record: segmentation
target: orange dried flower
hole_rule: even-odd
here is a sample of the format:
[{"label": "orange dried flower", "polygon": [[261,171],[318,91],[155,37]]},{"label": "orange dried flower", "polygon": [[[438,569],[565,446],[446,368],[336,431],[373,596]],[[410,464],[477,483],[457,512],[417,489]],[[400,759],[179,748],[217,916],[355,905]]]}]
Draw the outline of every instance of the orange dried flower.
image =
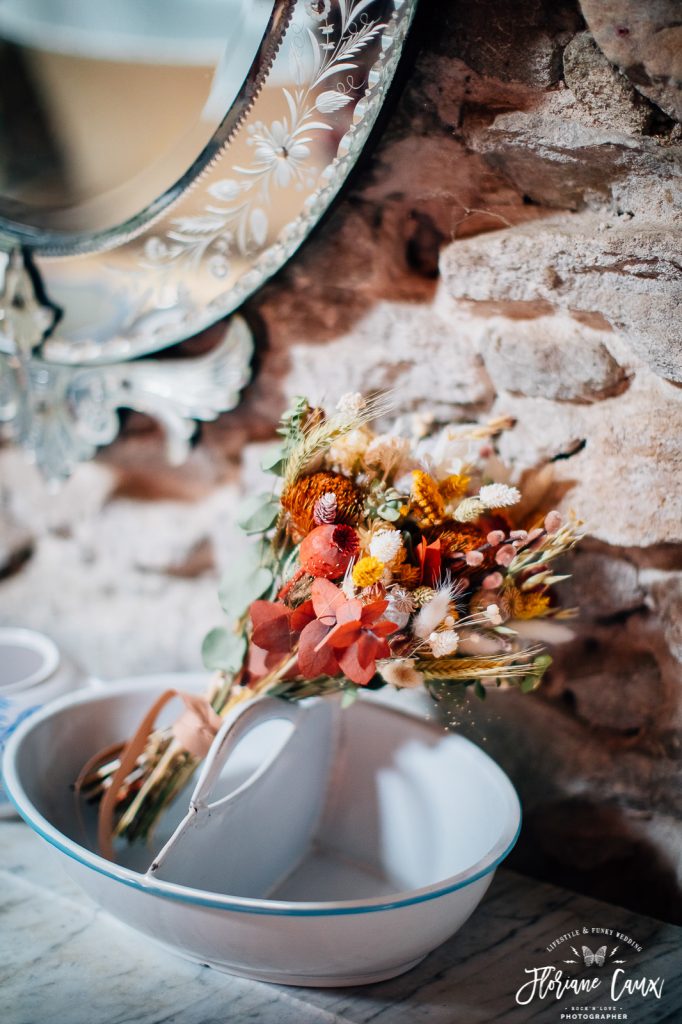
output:
[{"label": "orange dried flower", "polygon": [[333,494],[336,499],[336,508],[335,523],[354,525],[360,516],[362,497],[361,493],[354,483],[340,474],[327,471],[322,471],[300,478],[284,492],[281,499],[282,506],[288,512],[294,530],[304,537],[315,525],[314,514],[316,504],[323,496]]},{"label": "orange dried flower", "polygon": [[392,570],[393,574],[393,580],[409,590],[417,586],[421,579],[421,568],[405,562],[396,567]]},{"label": "orange dried flower", "polygon": [[445,504],[436,482],[429,474],[421,470],[415,470],[412,474],[413,480],[411,498],[418,522],[423,526],[435,525],[442,521],[445,513]]},{"label": "orange dried flower", "polygon": [[512,617],[520,619],[532,619],[546,615],[550,608],[550,597],[548,593],[541,591],[533,591],[525,592],[518,590],[515,586],[505,588],[505,595],[509,603]]},{"label": "orange dried flower", "polygon": [[473,523],[444,523],[444,528],[433,532],[432,536],[440,538],[443,557],[452,558],[458,553],[465,554],[482,546],[486,540],[486,535],[483,529]]},{"label": "orange dried flower", "polygon": [[500,594],[491,595],[490,590],[480,589],[473,594],[469,603],[469,614],[480,614],[485,612],[486,608],[493,604],[497,605],[502,621],[506,621],[512,617],[512,602],[509,592],[509,588],[505,588]]},{"label": "orange dried flower", "polygon": [[452,474],[439,484],[439,490],[445,502],[455,501],[461,499],[466,494],[467,488],[470,482],[470,477],[464,474]]}]

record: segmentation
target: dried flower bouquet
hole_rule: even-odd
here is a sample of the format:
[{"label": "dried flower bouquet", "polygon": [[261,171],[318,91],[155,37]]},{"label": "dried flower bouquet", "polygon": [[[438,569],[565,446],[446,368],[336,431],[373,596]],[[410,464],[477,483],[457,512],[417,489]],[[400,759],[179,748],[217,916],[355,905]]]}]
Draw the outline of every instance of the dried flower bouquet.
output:
[{"label": "dried flower bouquet", "polygon": [[520,490],[499,479],[505,472],[495,452],[495,438],[509,425],[505,420],[435,429],[425,417],[412,417],[409,432],[399,422],[391,432],[376,433],[369,424],[389,411],[388,399],[346,395],[331,415],[299,398],[280,422],[281,444],[265,467],[278,479],[272,493],[261,496],[240,524],[255,540],[242,564],[233,566],[219,594],[230,625],[210,631],[202,648],[206,665],[217,672],[206,698],[181,694],[186,710],[171,728],[152,731],[155,707],[129,745],[86,764],[77,785],[85,798],[100,800],[100,842],[111,855],[111,833],[132,841],[149,836],[163,809],[181,790],[205,755],[225,713],[239,703],[268,693],[291,700],[342,691],[346,703],[362,688],[425,686],[434,698],[463,693],[469,685],[483,699],[485,684],[516,685],[525,693],[537,687],[551,660],[538,641],[567,631],[555,621],[573,613],[558,606],[553,586],[562,579],[552,564],[579,539],[579,523],[564,524],[558,511],[548,511],[527,522],[519,517]]}]

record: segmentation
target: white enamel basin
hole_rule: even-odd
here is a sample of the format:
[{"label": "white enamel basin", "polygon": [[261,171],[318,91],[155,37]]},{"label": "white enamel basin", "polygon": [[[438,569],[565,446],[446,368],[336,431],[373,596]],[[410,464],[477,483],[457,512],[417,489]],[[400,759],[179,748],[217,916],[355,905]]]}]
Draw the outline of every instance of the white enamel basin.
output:
[{"label": "white enamel basin", "polygon": [[95,751],[128,736],[160,691],[179,684],[173,676],[106,685],[103,690],[70,695],[44,708],[21,725],[8,744],[4,761],[5,787],[21,816],[57,851],[66,870],[110,913],[180,956],[232,973],[281,984],[329,986],[369,983],[402,974],[458,930],[480,902],[498,866],[514,846],[520,826],[520,803],[508,778],[489,756],[463,737],[389,707],[367,694],[346,710],[334,698],[312,700],[297,708],[276,700],[223,726],[195,789],[195,809],[183,823],[189,796],[168,813],[154,847],[118,848],[116,864],[97,855],[93,814],[80,815],[70,786],[84,761]]}]

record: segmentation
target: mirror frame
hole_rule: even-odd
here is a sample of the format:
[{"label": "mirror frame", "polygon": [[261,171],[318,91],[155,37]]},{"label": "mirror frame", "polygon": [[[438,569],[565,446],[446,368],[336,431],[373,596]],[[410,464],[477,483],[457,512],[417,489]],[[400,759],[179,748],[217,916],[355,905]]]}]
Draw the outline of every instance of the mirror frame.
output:
[{"label": "mirror frame", "polygon": [[[173,463],[186,457],[196,420],[210,420],[234,407],[249,377],[254,342],[243,320],[233,317],[215,351],[200,359],[146,360],[142,358],[184,340],[228,316],[289,260],[330,207],[351,172],[375,124],[395,73],[418,0],[275,0],[270,26],[236,105],[224,119],[213,140],[177,184],[129,221],[104,232],[66,237],[27,229],[15,234],[0,225],[0,269],[4,249],[4,283],[0,292],[0,434],[26,447],[48,478],[61,479],[117,435],[119,409],[133,408],[157,417],[166,429]],[[266,198],[272,193],[288,197],[272,208],[283,222],[270,224],[269,211],[253,202],[255,180]],[[184,395],[191,364],[195,364],[191,401]],[[268,93],[269,107],[261,106],[266,87],[273,82],[278,94]],[[315,131],[334,142],[326,148],[315,142]],[[311,166],[310,154],[326,156],[324,166]],[[277,76],[286,58],[285,87]]]},{"label": "mirror frame", "polygon": [[120,245],[136,236],[161,215],[186,192],[219,155],[242,125],[266,80],[296,5],[296,0],[273,0],[273,7],[266,29],[248,73],[232,105],[206,145],[182,175],[162,193],[132,216],[111,227],[90,232],[65,232],[40,228],[20,223],[0,214],[0,250],[9,251],[18,246],[40,256],[69,256],[103,251]]}]

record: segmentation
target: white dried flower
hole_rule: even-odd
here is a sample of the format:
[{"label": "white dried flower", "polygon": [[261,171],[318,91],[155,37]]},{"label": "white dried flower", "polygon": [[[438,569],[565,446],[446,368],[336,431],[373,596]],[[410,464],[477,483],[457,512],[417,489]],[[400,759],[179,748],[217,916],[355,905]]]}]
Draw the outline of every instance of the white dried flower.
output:
[{"label": "white dried flower", "polygon": [[451,655],[456,651],[459,644],[459,638],[457,632],[453,629],[447,629],[440,632],[434,632],[429,635],[428,640],[433,656],[437,658]]},{"label": "white dried flower", "polygon": [[448,584],[439,588],[428,602],[421,607],[413,622],[413,630],[416,636],[423,640],[431,635],[443,621],[448,613],[453,596],[452,586]]},{"label": "white dried flower", "polygon": [[372,536],[369,546],[369,553],[389,567],[401,561],[404,552],[401,532],[397,530],[381,529]]},{"label": "white dried flower", "polygon": [[421,686],[424,681],[424,676],[416,668],[416,660],[409,658],[403,658],[378,663],[379,672],[387,683],[398,688],[415,688]]},{"label": "white dried flower", "polygon": [[343,395],[339,400],[336,407],[338,411],[342,414],[350,416],[355,416],[366,408],[367,403],[365,397],[359,392],[350,392]]},{"label": "white dried flower", "polygon": [[313,519],[316,525],[326,525],[333,524],[336,520],[338,501],[335,492],[325,492],[315,503],[313,510]]},{"label": "white dried flower", "polygon": [[497,483],[493,483],[480,488],[478,499],[489,509],[494,509],[512,506],[520,501],[521,497],[520,491],[516,487],[512,487],[505,484]]},{"label": "white dried flower", "polygon": [[365,451],[364,458],[367,465],[381,471],[385,476],[394,472],[405,460],[408,456],[410,451],[410,444],[406,438],[389,434],[382,434],[375,437]]},{"label": "white dried flower", "polygon": [[388,592],[387,596],[388,604],[385,613],[385,618],[394,623],[400,630],[407,624],[411,615],[415,610],[416,606],[413,598],[410,592],[401,587],[394,587]]},{"label": "white dried flower", "polygon": [[501,625],[502,619],[499,607],[496,603],[491,603],[486,608],[484,613],[486,617],[492,625]]},{"label": "white dried flower", "polygon": [[456,475],[464,472],[467,464],[475,458],[475,453],[470,440],[462,435],[462,427],[450,425],[441,429],[438,433],[419,442],[416,447],[416,453],[421,467],[439,482],[452,475]]},{"label": "white dried flower", "polygon": [[356,588],[352,576],[352,571],[354,563],[352,560],[347,568],[341,585],[341,589],[347,599],[352,600],[356,594]]},{"label": "white dried flower", "polygon": [[433,413],[418,412],[412,415],[410,419],[410,424],[413,437],[419,440],[427,437],[432,430],[435,418]]},{"label": "white dried flower", "polygon": [[370,430],[364,426],[359,427],[336,439],[330,447],[328,454],[328,462],[337,470],[347,475],[352,475],[364,456],[366,450],[373,436]]},{"label": "white dried flower", "polygon": [[468,497],[459,503],[454,512],[453,517],[456,521],[465,523],[474,521],[487,510],[487,506],[477,497]]}]

